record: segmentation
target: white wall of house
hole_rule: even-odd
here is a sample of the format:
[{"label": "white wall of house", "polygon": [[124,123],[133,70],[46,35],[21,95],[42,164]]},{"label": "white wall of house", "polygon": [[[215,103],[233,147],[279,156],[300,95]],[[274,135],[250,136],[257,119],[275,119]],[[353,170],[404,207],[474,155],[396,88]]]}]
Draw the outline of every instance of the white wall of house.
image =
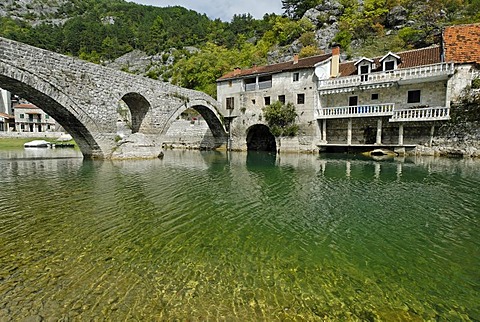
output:
[{"label": "white wall of house", "polygon": [[49,116],[40,109],[35,107],[29,108],[14,108],[15,124],[15,130],[18,132],[41,132],[56,131],[56,123],[54,119]]},{"label": "white wall of house", "polygon": [[[232,131],[236,131],[239,135],[249,127],[256,124],[267,124],[262,116],[262,110],[266,105],[266,97],[271,104],[279,100],[282,95],[285,99],[285,103],[293,103],[295,107],[298,117],[297,123],[301,125],[301,130],[304,135],[315,135],[315,126],[306,127],[302,126],[314,120],[314,111],[318,104],[316,82],[316,77],[314,73],[314,68],[272,74],[272,85],[270,88],[247,91],[245,89],[243,79],[238,79],[222,81],[217,84],[217,95],[218,99],[222,104],[222,114],[229,116],[233,115],[238,117],[233,121]],[[234,101],[234,110],[227,110],[226,103],[228,97],[233,97]],[[299,95],[303,95],[303,103],[299,102]],[[297,78],[294,74],[299,74]]]},{"label": "white wall of house", "polygon": [[[368,105],[390,103],[394,103],[396,109],[412,108],[418,106],[443,107],[447,106],[447,81],[439,81],[435,82],[411,84],[407,85],[395,86],[384,88],[361,90],[357,90],[347,93],[323,95],[320,98],[321,107],[340,107],[349,105],[349,97],[354,96],[358,96],[358,105]],[[407,103],[408,91],[420,90],[420,102],[411,103]],[[371,98],[375,94],[379,95],[377,99]]]},{"label": "white wall of house", "polygon": [[449,82],[449,91],[450,89],[449,97],[451,101],[457,101],[460,97],[467,86],[471,86],[472,81],[477,75],[478,70],[475,69],[473,65],[469,64],[456,65],[456,72],[452,77]]}]

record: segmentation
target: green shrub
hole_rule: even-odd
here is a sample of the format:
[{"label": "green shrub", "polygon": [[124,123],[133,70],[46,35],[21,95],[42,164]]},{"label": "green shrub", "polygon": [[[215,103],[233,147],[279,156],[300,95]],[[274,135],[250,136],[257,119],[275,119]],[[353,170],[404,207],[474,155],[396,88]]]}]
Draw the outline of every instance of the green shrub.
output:
[{"label": "green shrub", "polygon": [[291,103],[284,104],[277,100],[276,102],[268,106],[263,109],[265,118],[270,128],[272,134],[277,137],[282,136],[295,136],[298,132],[298,127],[295,122],[297,116],[294,105]]},{"label": "green shrub", "polygon": [[480,78],[476,78],[472,80],[472,83],[471,88],[474,89],[480,89]]}]

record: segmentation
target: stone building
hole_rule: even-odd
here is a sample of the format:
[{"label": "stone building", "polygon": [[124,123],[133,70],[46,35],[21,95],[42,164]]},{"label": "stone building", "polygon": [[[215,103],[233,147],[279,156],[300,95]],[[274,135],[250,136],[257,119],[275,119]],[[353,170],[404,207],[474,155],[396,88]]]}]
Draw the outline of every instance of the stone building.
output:
[{"label": "stone building", "polygon": [[[358,148],[370,149],[376,147],[390,148],[401,152],[417,146],[430,144],[438,126],[450,119],[450,103],[458,98],[465,87],[469,86],[477,73],[476,64],[480,64],[480,24],[445,27],[442,43],[436,46],[397,53],[389,52],[380,57],[363,57],[354,61],[340,62],[340,48],[334,47],[331,54],[295,60],[291,62],[242,70],[236,70],[220,78],[217,82],[218,99],[222,104],[222,112],[231,123],[231,147],[235,149],[248,149],[251,140],[269,134],[268,128],[262,117],[262,108],[276,100],[295,103],[300,133],[295,139],[276,138],[276,150],[313,151]],[[260,134],[255,133],[256,128],[264,129]]]},{"label": "stone building", "polygon": [[[276,101],[284,103],[293,103],[297,111],[300,136],[307,145],[306,149],[311,149],[313,140],[317,135],[314,123],[314,112],[318,106],[318,93],[315,81],[315,71],[322,68],[331,58],[332,54],[327,54],[301,59],[296,54],[293,61],[267,66],[257,66],[244,70],[237,69],[221,77],[217,82],[217,98],[221,103],[223,108],[222,113],[227,121],[231,121],[231,148],[240,150],[245,149],[249,145],[255,145],[257,149],[276,149],[275,141],[272,148],[271,140],[276,140],[270,133],[262,116],[262,109]],[[245,135],[247,137],[246,141],[242,139]]]}]

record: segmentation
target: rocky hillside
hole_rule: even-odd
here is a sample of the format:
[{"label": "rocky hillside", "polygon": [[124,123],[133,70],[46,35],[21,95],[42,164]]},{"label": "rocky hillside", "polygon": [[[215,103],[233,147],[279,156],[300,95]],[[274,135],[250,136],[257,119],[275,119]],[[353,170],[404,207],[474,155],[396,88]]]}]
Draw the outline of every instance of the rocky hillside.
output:
[{"label": "rocky hillside", "polygon": [[122,0],[2,0],[0,4],[0,32],[1,36],[123,70],[170,82],[189,88],[201,90],[215,97],[215,80],[235,67],[247,67],[290,60],[296,52],[305,57],[329,52],[333,43],[340,44],[344,58],[371,57],[408,49],[423,47],[439,42],[442,28],[449,24],[480,22],[480,0],[281,0],[285,10],[285,15],[266,14],[260,21],[247,14],[235,15],[230,22],[211,20],[205,15],[179,7],[160,8],[140,5]]},{"label": "rocky hillside", "polygon": [[27,22],[34,26],[44,23],[61,24],[69,18],[68,9],[70,5],[70,1],[66,0],[3,0],[0,4],[0,17],[9,17]]}]

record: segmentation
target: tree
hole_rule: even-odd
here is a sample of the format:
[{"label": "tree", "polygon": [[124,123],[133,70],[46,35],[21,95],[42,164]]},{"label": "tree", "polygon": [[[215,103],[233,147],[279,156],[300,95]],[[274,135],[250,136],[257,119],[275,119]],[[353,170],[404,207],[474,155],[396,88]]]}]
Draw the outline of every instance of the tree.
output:
[{"label": "tree", "polygon": [[264,117],[268,124],[273,135],[277,137],[282,136],[295,136],[298,131],[298,127],[295,122],[297,116],[294,105],[291,103],[284,104],[279,101],[277,101],[272,104],[267,106],[263,109]]},{"label": "tree", "polygon": [[167,33],[165,29],[165,25],[163,20],[161,16],[158,16],[154,21],[149,31],[149,35],[148,42],[145,49],[146,49],[147,53],[151,54],[155,54],[160,52],[166,48],[166,44],[168,37]]},{"label": "tree", "polygon": [[293,19],[297,20],[301,18],[302,18],[306,11],[312,8],[313,8],[321,3],[321,0],[282,0],[282,9],[286,11],[284,11],[285,15]]}]

